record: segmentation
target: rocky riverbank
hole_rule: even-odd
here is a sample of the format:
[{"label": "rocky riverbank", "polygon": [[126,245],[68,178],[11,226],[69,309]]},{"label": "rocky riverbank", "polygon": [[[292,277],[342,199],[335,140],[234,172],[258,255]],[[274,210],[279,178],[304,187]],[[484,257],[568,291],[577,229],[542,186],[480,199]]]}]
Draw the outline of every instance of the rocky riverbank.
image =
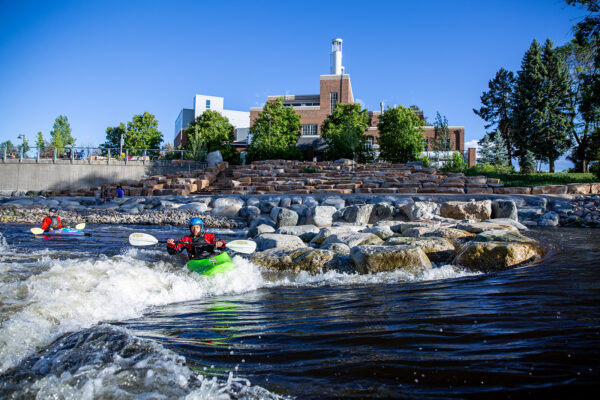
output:
[{"label": "rocky riverbank", "polygon": [[0,222],[39,223],[50,207],[57,207],[63,220],[73,224],[77,222],[119,224],[153,224],[186,225],[191,216],[203,216],[206,227],[248,228],[248,236],[257,241],[257,252],[250,257],[254,263],[275,270],[316,272],[330,270],[347,272],[370,273],[401,269],[414,274],[445,264],[462,265],[472,270],[486,272],[511,268],[532,262],[541,257],[543,252],[541,244],[522,234],[530,226],[574,226],[600,227],[600,195],[533,196],[471,195],[355,195],[197,196],[134,197],[105,202],[89,197],[13,197],[0,199]]}]

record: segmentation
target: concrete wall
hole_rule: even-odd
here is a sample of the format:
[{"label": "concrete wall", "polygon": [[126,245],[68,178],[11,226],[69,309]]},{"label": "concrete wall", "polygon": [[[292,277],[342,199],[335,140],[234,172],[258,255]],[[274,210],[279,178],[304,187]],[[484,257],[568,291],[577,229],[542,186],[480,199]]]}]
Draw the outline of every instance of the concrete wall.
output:
[{"label": "concrete wall", "polygon": [[50,162],[44,163],[37,163],[33,160],[24,160],[20,164],[17,160],[4,162],[0,161],[0,190],[17,190],[28,191],[78,189],[84,189],[127,180],[139,180],[145,177],[154,175],[175,173],[185,171],[199,169],[198,165],[189,166],[173,165],[166,165],[148,162],[144,164],[138,161],[131,161],[126,165],[121,161],[111,161],[110,165],[107,161],[90,163],[85,160],[78,161],[58,160],[54,163]]}]

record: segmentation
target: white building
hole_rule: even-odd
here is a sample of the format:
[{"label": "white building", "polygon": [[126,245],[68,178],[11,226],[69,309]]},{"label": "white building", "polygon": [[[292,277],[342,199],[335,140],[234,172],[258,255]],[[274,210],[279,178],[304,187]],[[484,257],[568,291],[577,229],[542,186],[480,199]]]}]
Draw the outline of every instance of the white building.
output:
[{"label": "white building", "polygon": [[182,109],[175,122],[175,131],[174,146],[178,147],[185,144],[185,139],[183,136],[183,132],[188,125],[207,110],[211,110],[216,111],[227,118],[234,128],[235,141],[239,142],[247,140],[250,126],[250,113],[245,111],[224,110],[224,98],[220,97],[203,95],[196,94],[194,98],[194,109]]}]

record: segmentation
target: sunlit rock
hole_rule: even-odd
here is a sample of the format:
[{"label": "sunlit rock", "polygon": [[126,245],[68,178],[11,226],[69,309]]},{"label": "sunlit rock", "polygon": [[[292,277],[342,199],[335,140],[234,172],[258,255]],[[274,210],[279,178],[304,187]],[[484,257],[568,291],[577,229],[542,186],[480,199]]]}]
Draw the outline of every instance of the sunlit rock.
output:
[{"label": "sunlit rock", "polygon": [[356,268],[357,272],[365,274],[401,269],[407,273],[417,274],[427,269],[431,269],[432,265],[427,256],[421,248],[409,245],[405,246],[391,246],[363,245],[354,247],[350,250],[350,256]]}]

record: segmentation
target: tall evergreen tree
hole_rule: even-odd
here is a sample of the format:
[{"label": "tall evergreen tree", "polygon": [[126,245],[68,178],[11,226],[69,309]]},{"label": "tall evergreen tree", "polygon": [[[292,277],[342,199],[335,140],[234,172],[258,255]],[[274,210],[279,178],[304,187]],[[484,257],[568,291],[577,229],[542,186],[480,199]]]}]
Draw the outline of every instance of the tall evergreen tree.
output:
[{"label": "tall evergreen tree", "polygon": [[451,150],[451,138],[450,132],[448,126],[448,122],[446,117],[437,112],[434,124],[433,150],[438,151],[444,151],[446,152]]},{"label": "tall evergreen tree", "polygon": [[492,128],[495,130],[490,134],[494,136],[499,133],[502,137],[505,143],[509,164],[512,165],[512,157],[514,148],[511,130],[511,120],[512,100],[515,82],[515,78],[513,72],[501,68],[496,74],[495,78],[489,81],[488,85],[489,90],[481,95],[481,100],[482,106],[479,110],[473,109],[475,113],[488,123],[485,126],[486,130]]},{"label": "tall evergreen tree", "polygon": [[526,52],[521,63],[521,70],[518,72],[514,90],[511,127],[521,172],[530,173],[535,170],[535,162],[532,163],[530,152],[535,146],[537,134],[544,128],[545,118],[545,84],[546,70],[541,57],[541,50],[538,42],[534,39],[530,47]]},{"label": "tall evergreen tree", "polygon": [[490,133],[486,133],[483,139],[479,141],[479,151],[478,149],[479,157],[478,162],[484,164],[488,164],[502,166],[508,165],[508,159],[506,145],[502,136],[499,132],[495,132],[495,134]]},{"label": "tall evergreen tree", "polygon": [[544,78],[544,103],[543,107],[544,121],[543,126],[536,138],[535,150],[542,160],[549,162],[549,172],[555,172],[555,161],[571,147],[571,141],[569,135],[571,131],[571,125],[569,109],[569,88],[568,71],[560,56],[558,49],[554,49],[551,41],[547,38],[542,53],[542,61],[546,73]]}]

